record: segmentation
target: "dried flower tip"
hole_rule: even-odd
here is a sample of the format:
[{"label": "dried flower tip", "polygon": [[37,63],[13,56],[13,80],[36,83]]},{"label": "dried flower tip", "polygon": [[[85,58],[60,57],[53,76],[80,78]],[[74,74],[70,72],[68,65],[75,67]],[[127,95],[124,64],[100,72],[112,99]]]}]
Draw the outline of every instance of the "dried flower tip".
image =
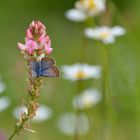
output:
[{"label": "dried flower tip", "polygon": [[25,130],[32,133],[36,133],[36,131],[31,129],[25,128],[23,129]]}]

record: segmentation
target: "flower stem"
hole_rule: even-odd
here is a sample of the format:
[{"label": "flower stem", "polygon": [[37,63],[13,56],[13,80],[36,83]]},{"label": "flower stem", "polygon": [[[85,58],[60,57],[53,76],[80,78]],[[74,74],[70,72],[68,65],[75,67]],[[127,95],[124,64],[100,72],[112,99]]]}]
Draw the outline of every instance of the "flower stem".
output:
[{"label": "flower stem", "polygon": [[12,140],[15,135],[16,135],[17,131],[15,130],[11,136],[10,136],[8,140]]},{"label": "flower stem", "polygon": [[[88,46],[87,37],[86,39],[84,32],[82,35],[82,49],[81,54],[79,59],[81,60],[78,60],[82,63],[86,63],[87,56]],[[80,138],[79,133],[78,135],[79,131],[78,133],[79,125],[79,116],[81,112],[84,112],[84,110],[81,110],[77,109],[76,112],[75,127],[75,131],[74,140],[79,140]],[[94,25],[94,19],[92,18],[88,18],[82,25],[82,30],[81,28],[82,32],[87,26],[89,27]],[[78,80],[77,83],[77,94],[79,94],[83,89],[84,91],[84,84],[82,80]]]},{"label": "flower stem", "polygon": [[103,70],[102,85],[103,101],[102,110],[103,108],[102,112],[104,113],[103,116],[104,118],[102,119],[106,121],[103,124],[103,136],[104,140],[109,139],[108,137],[110,133],[111,129],[110,128],[112,124],[113,117],[113,113],[112,98],[110,90],[109,79],[109,67],[108,60],[107,51],[106,49],[108,48],[101,48],[102,54],[101,54],[103,57],[102,64],[103,62],[102,66],[103,64]]},{"label": "flower stem", "polygon": [[78,129],[79,125],[79,113],[80,112],[76,111],[76,115],[75,124],[75,129],[74,140],[79,140],[80,139],[79,136],[78,131],[79,127]]},{"label": "flower stem", "polygon": [[15,130],[11,136],[10,136],[8,140],[12,140],[15,135],[18,134],[18,135],[22,133],[21,132],[22,130],[26,130],[26,131],[34,133],[35,131],[30,129],[29,126],[28,121],[32,119],[36,114],[36,112],[38,108],[38,101],[40,93],[40,89],[42,85],[43,82],[41,78],[32,79],[30,75],[28,86],[29,98],[29,100],[24,103],[25,107],[27,108],[27,112],[23,112],[21,116],[16,125]]},{"label": "flower stem", "polygon": [[[80,138],[79,133],[78,135],[79,131],[78,133],[79,129],[79,117],[81,110],[77,109],[76,110],[76,114],[75,125],[75,129],[74,140],[79,140]],[[77,83],[77,92],[75,93],[79,94],[83,89],[83,81],[82,80],[78,80]]]},{"label": "flower stem", "polygon": [[102,56],[103,54],[103,60],[104,60],[103,64],[103,68],[102,83],[102,87],[103,101],[103,106],[102,104],[103,110],[103,116],[105,117],[104,121],[105,119],[105,122],[103,122],[103,132],[102,135],[103,133],[102,137],[103,136],[105,140],[107,139],[107,132],[106,134],[107,130],[106,128],[107,122],[107,115],[108,109],[107,108],[108,98],[107,83],[108,74],[107,71],[108,73],[107,67],[106,54],[105,50],[106,52],[105,48],[100,48],[103,49],[104,49],[103,52]]}]

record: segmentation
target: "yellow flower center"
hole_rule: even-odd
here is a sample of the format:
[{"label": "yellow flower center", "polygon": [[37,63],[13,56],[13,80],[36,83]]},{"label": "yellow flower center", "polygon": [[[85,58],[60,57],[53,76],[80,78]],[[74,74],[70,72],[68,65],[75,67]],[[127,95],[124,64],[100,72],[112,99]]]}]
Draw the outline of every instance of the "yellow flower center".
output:
[{"label": "yellow flower center", "polygon": [[87,5],[88,7],[86,8],[90,9],[94,9],[96,6],[95,2],[93,1],[95,0],[80,0],[80,2],[83,7]]},{"label": "yellow flower center", "polygon": [[103,39],[105,39],[109,37],[109,33],[108,32],[105,32],[101,33],[100,37]]},{"label": "yellow flower center", "polygon": [[82,71],[80,71],[76,73],[75,77],[78,79],[82,79],[86,77],[86,73]]},{"label": "yellow flower center", "polygon": [[89,0],[89,9],[94,9],[96,6],[94,0]]},{"label": "yellow flower center", "polygon": [[91,102],[89,100],[85,100],[85,108],[87,108],[91,107]]}]

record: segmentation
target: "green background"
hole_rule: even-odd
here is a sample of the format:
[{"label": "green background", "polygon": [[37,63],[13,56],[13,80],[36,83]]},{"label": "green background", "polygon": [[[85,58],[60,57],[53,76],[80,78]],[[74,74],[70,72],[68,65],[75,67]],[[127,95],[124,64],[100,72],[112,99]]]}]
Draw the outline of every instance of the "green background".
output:
[{"label": "green background", "polygon": [[[75,0],[0,0],[0,74],[7,87],[5,92],[1,96],[8,96],[11,100],[11,106],[5,111],[0,114],[0,130],[4,132],[8,137],[13,130],[14,125],[16,121],[12,115],[13,108],[21,104],[23,98],[27,97],[26,90],[27,85],[26,81],[27,73],[23,57],[17,48],[17,42],[24,42],[25,31],[32,20],[40,20],[47,26],[47,32],[51,38],[54,51],[52,55],[56,60],[58,67],[79,62],[83,47],[82,37],[82,24],[74,23],[67,20],[64,16],[65,11],[73,7]],[[119,24],[126,28],[127,34],[123,37],[118,38],[115,44],[107,46],[100,44],[101,47],[107,47],[107,53],[109,64],[109,73],[111,92],[111,102],[113,106],[113,112],[108,118],[110,123],[108,135],[108,140],[139,140],[140,138],[140,66],[139,62],[140,58],[140,19],[139,17],[140,11],[139,7],[140,1],[114,0],[113,4],[111,0],[108,2],[110,10],[110,16],[107,21],[104,13],[101,18],[102,23],[97,17],[95,21],[99,24],[108,24],[110,25]],[[71,101],[76,91],[76,84],[61,78],[57,79],[47,79],[46,85],[43,89],[40,98],[40,102],[54,109],[54,114],[53,118],[42,123],[36,123],[32,124],[32,128],[36,130],[36,134],[23,133],[20,137],[15,137],[15,140],[71,140],[72,137],[63,134],[57,129],[56,125],[57,119],[62,113],[72,111]],[[86,111],[92,124],[91,130],[85,135],[81,136],[81,140],[105,140],[102,138],[103,132],[101,128],[104,118],[102,114],[101,104],[99,104],[94,107]],[[102,57],[98,48],[94,43],[95,42],[90,40],[86,43],[88,44],[86,62],[90,64],[100,64]],[[100,88],[100,80],[90,81],[85,82],[86,87],[92,85]]]}]

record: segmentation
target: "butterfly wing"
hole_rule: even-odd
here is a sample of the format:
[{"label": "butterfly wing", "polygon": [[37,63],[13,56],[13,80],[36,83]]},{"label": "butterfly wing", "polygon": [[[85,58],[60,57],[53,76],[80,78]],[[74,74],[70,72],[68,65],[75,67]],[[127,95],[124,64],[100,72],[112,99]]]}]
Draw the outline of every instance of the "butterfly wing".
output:
[{"label": "butterfly wing", "polygon": [[39,66],[38,63],[35,58],[30,58],[28,61],[29,71],[32,78],[35,78],[39,76],[39,70],[38,72],[39,67],[38,69]]},{"label": "butterfly wing", "polygon": [[41,61],[41,76],[46,77],[59,77],[59,71],[56,65],[55,66],[55,62],[53,58],[49,57],[43,57]]}]

